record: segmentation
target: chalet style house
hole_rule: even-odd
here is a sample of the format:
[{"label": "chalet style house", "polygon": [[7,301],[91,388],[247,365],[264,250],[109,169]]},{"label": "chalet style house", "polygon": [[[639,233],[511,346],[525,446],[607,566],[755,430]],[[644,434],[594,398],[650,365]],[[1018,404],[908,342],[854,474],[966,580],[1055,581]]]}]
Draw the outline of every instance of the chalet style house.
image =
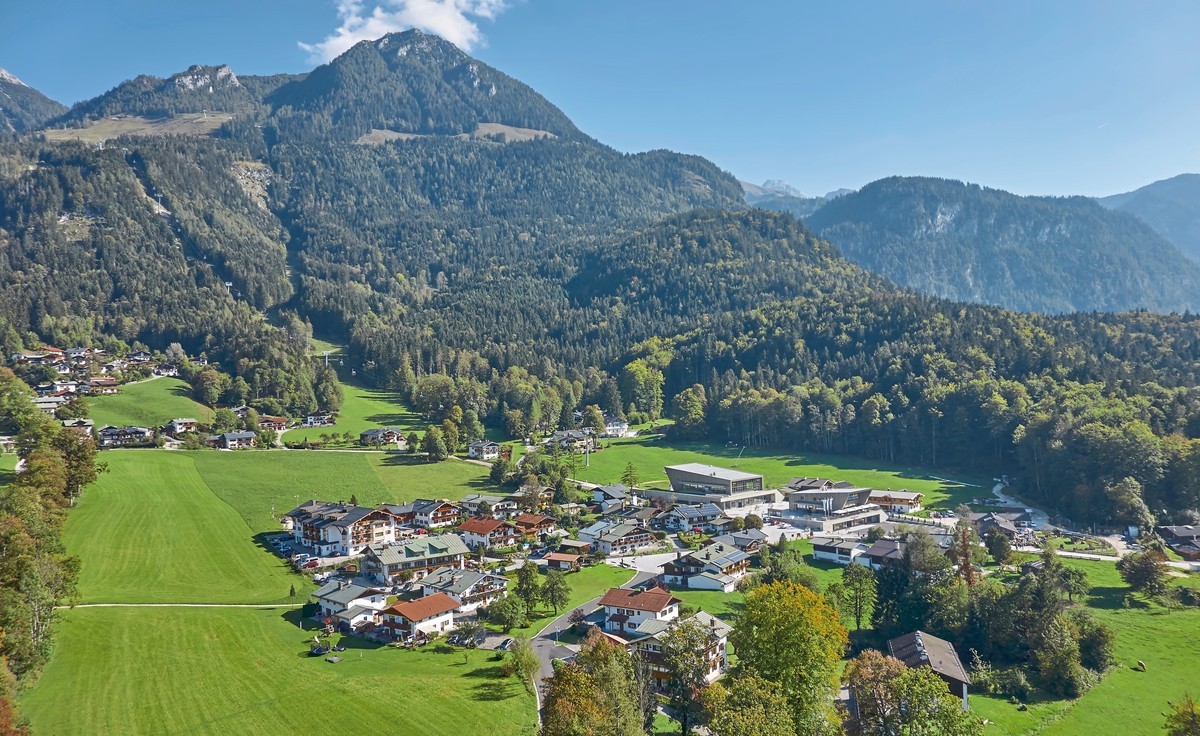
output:
[{"label": "chalet style house", "polygon": [[512,518],[512,523],[521,534],[540,539],[555,531],[556,523],[553,518],[537,514],[527,513],[521,513]]},{"label": "chalet style house", "polygon": [[368,508],[340,503],[333,503],[310,500],[286,514],[285,518],[290,520],[293,539],[299,544],[312,547],[322,556],[359,554],[370,544],[386,544],[396,541],[398,524],[397,516],[384,507]]},{"label": "chalet style house", "polygon": [[424,596],[443,592],[459,603],[454,612],[464,614],[489,605],[507,595],[507,578],[501,575],[452,567],[437,568],[419,582]]},{"label": "chalet style house", "polygon": [[660,588],[651,588],[643,591],[625,588],[614,588],[606,592],[598,603],[603,610],[603,622],[601,627],[604,632],[617,635],[627,639],[635,635],[639,626],[649,621],[669,621],[678,617],[681,599]]},{"label": "chalet style house", "polygon": [[657,544],[653,534],[647,529],[639,525],[630,523],[616,523],[599,521],[584,529],[581,529],[578,534],[580,540],[590,543],[593,549],[604,555],[618,555],[627,554]]},{"label": "chalet style house", "polygon": [[99,447],[104,448],[144,445],[152,444],[154,440],[152,430],[148,428],[135,426],[117,427],[109,425],[101,428],[97,433]]},{"label": "chalet style house", "polygon": [[675,627],[691,621],[707,632],[704,660],[706,664],[705,681],[711,685],[728,670],[728,637],[732,630],[731,625],[705,612],[701,611],[685,619],[675,619],[671,621],[655,620],[646,622],[639,627],[638,637],[629,642],[629,648],[640,653],[650,666],[656,692],[665,692],[672,677],[662,661],[662,638]]},{"label": "chalet style house", "polygon": [[751,557],[745,552],[735,547],[717,542],[687,553],[681,553],[676,559],[666,562],[663,566],[662,578],[665,583],[696,589],[719,590],[728,593],[734,591],[738,581],[746,575]]},{"label": "chalet style house", "polygon": [[466,520],[458,528],[458,532],[467,546],[473,549],[485,549],[513,547],[521,540],[522,535],[515,525],[508,522],[486,517],[474,517]]},{"label": "chalet style house", "polygon": [[385,635],[393,639],[408,643],[420,643],[453,629],[453,613],[461,604],[446,593],[437,593],[410,601],[396,601],[381,612],[379,628]]},{"label": "chalet style house", "polygon": [[469,554],[469,550],[460,537],[454,534],[426,535],[394,544],[373,544],[365,549],[361,569],[364,574],[382,584],[395,584],[423,577],[432,571],[445,567],[462,568],[465,557]]},{"label": "chalet style house", "polygon": [[468,444],[468,458],[486,461],[493,461],[499,459],[501,452],[501,448],[498,443],[490,441],[475,441]]}]

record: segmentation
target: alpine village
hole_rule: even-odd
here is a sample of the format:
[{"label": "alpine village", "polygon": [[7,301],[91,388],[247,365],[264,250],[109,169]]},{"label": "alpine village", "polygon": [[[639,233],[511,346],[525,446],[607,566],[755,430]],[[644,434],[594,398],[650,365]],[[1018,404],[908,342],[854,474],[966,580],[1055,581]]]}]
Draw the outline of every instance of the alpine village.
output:
[{"label": "alpine village", "polygon": [[744,183],[703,158],[664,150],[625,154],[591,137],[531,88],[433,34],[411,29],[360,42],[307,74],[243,75],[228,66],[195,66],[165,78],[144,74],[67,109],[0,70],[0,735],[317,734],[796,736],[1200,734],[1200,264],[1161,222],[1116,200],[1031,197],[936,178],[896,177],[818,198]]}]

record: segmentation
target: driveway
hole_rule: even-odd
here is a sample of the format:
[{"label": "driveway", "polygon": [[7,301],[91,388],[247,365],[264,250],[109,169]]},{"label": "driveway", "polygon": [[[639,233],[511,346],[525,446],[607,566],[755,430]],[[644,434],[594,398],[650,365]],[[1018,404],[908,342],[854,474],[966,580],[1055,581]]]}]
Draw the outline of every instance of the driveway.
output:
[{"label": "driveway", "polygon": [[[557,658],[564,659],[574,656],[579,650],[579,645],[563,645],[556,642],[557,634],[570,628],[569,615],[576,610],[582,610],[586,615],[597,608],[600,597],[596,597],[571,610],[565,611],[540,631],[531,641],[540,663],[538,679],[539,685],[536,689],[540,724],[542,701],[542,691],[545,686],[545,681],[553,675],[552,661]],[[638,571],[624,586],[636,585],[652,578],[654,574]]]}]

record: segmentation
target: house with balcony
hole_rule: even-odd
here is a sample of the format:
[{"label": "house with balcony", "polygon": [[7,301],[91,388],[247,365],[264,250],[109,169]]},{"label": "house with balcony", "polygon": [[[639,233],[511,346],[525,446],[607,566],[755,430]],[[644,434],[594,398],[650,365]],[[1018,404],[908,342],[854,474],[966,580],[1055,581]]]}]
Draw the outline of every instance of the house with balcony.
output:
[{"label": "house with balcony", "polygon": [[421,644],[453,629],[454,625],[454,611],[461,605],[454,598],[444,593],[436,593],[415,600],[395,602],[381,612],[378,630],[386,637],[408,643]]},{"label": "house with balcony", "polygon": [[311,594],[311,598],[316,601],[318,610],[316,617],[323,620],[330,619],[335,626],[341,630],[353,632],[363,625],[374,621],[375,616],[386,606],[386,593],[381,589],[354,584],[339,580],[327,583]]},{"label": "house with balcony", "polygon": [[662,588],[655,587],[644,590],[625,588],[613,588],[606,592],[599,601],[599,605],[603,612],[600,627],[604,632],[618,636],[627,641],[638,637],[637,629],[648,621],[671,621],[679,616],[679,605],[683,601]]},{"label": "house with balcony", "polygon": [[[457,502],[463,515],[474,516],[489,516],[499,519],[508,519],[519,513],[519,506],[516,499],[491,495],[473,494],[461,499]],[[486,515],[482,512],[485,508],[489,511]]]},{"label": "house with balcony", "polygon": [[364,574],[382,584],[391,585],[422,578],[433,571],[442,568],[463,568],[465,557],[471,552],[461,538],[454,534],[423,535],[389,544],[372,544],[364,550],[361,569]]},{"label": "house with balcony", "polygon": [[639,653],[644,660],[649,664],[656,692],[666,692],[672,675],[663,663],[663,638],[677,626],[691,624],[707,632],[703,654],[706,683],[711,684],[727,672],[729,667],[728,650],[728,637],[732,630],[731,625],[705,612],[701,611],[685,619],[659,620],[649,620],[640,625],[633,639],[629,641],[628,648]]},{"label": "house with balcony", "polygon": [[481,440],[468,443],[468,458],[484,461],[494,461],[500,458],[501,452],[501,448],[499,443],[486,440]]},{"label": "house with balcony", "polygon": [[154,443],[153,430],[145,427],[131,426],[119,427],[108,425],[97,431],[98,443],[100,448],[110,448],[128,446],[149,445]]},{"label": "house with balcony", "polygon": [[714,537],[709,541],[723,543],[737,548],[751,555],[758,552],[764,545],[768,544],[768,535],[760,529],[747,528],[739,531],[734,531]]},{"label": "house with balcony", "polygon": [[472,517],[462,522],[457,529],[458,533],[467,546],[473,549],[487,549],[512,547],[519,543],[522,538],[521,532],[512,523],[487,517]]},{"label": "house with balcony", "polygon": [[873,526],[887,521],[887,515],[879,506],[871,501],[872,490],[844,482],[835,483],[824,479],[806,478],[796,478],[791,481],[784,490],[789,506],[788,514],[792,524],[819,534],[830,534],[856,527]]},{"label": "house with balcony", "polygon": [[527,513],[519,513],[510,521],[521,534],[541,540],[556,530],[556,523],[553,518],[539,514]]},{"label": "house with balcony", "polygon": [[675,559],[664,563],[662,573],[663,582],[694,589],[718,590],[728,593],[734,591],[738,581],[746,575],[749,567],[750,557],[747,553],[732,546],[717,542],[686,553],[681,552]]},{"label": "house with balcony", "polygon": [[396,427],[380,427],[366,430],[360,433],[359,438],[360,446],[369,447],[388,447],[403,451],[408,447],[407,439],[403,429]]},{"label": "house with balcony", "polygon": [[219,449],[232,450],[251,448],[255,446],[257,439],[257,435],[252,432],[227,432],[218,435],[208,436],[205,440],[206,444]]},{"label": "house with balcony", "polygon": [[921,510],[924,494],[917,492],[904,491],[872,490],[869,497],[870,502],[877,505],[888,513],[909,514]]},{"label": "house with balcony", "polygon": [[577,533],[580,539],[591,544],[594,550],[605,555],[623,555],[656,545],[656,540],[650,530],[633,523],[614,523],[606,521],[599,521]]},{"label": "house with balcony", "polygon": [[387,544],[396,541],[398,525],[396,517],[384,507],[369,508],[342,503],[335,503],[310,500],[284,515],[290,521],[293,539],[297,544],[314,548],[320,556],[339,555],[357,555],[370,545]]},{"label": "house with balcony", "polygon": [[455,609],[455,613],[463,614],[472,612],[481,607],[485,607],[506,596],[508,580],[502,575],[453,567],[445,567],[434,570],[420,580],[421,590],[427,596],[442,592],[459,602],[459,607]]}]

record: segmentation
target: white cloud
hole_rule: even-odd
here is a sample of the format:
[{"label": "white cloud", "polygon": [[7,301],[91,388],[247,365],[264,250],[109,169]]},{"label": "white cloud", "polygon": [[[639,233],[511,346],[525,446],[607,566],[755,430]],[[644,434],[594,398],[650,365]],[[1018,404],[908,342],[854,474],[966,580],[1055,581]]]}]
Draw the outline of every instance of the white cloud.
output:
[{"label": "white cloud", "polygon": [[477,21],[493,19],[507,7],[508,0],[335,0],[341,25],[322,41],[312,44],[300,42],[299,46],[308,53],[311,61],[321,63],[329,61],[362,40],[374,40],[389,33],[416,28],[438,35],[467,52],[485,40]]}]

